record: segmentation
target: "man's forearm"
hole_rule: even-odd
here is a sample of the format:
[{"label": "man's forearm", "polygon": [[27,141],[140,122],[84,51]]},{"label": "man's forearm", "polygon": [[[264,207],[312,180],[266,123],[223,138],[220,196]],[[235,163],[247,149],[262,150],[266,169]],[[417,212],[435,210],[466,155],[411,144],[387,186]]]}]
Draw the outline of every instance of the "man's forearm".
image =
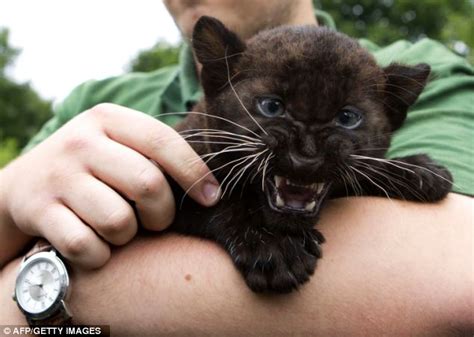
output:
[{"label": "man's forearm", "polygon": [[[328,205],[318,226],[328,239],[323,248],[324,254],[311,281],[300,290],[289,295],[271,296],[256,295],[249,290],[224,251],[211,242],[172,235],[139,239],[115,252],[111,260],[104,268],[91,272],[76,270],[72,276],[71,308],[78,323],[97,324],[110,324],[114,335],[265,336],[303,336],[378,335],[445,336],[459,328],[472,328],[472,202],[470,198],[451,195],[449,199],[439,205],[425,205],[366,198],[333,201]],[[13,277],[4,276],[2,290],[12,286]]]}]

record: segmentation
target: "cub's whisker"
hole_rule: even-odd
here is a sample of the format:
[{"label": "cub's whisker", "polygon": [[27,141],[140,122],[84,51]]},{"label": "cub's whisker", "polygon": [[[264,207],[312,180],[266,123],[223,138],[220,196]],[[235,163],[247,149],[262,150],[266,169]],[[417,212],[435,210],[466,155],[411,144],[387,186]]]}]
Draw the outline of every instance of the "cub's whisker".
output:
[{"label": "cub's whisker", "polygon": [[339,177],[342,179],[345,189],[346,193],[346,197],[350,196],[349,195],[349,193],[346,180],[343,172],[338,166],[337,168],[338,172],[340,173]]},{"label": "cub's whisker", "polygon": [[175,112],[163,113],[158,115],[154,115],[153,117],[158,118],[166,116],[177,115],[184,115],[191,114],[200,115],[225,121],[229,123],[245,130],[251,133],[258,138],[261,139],[261,136],[257,134],[257,133],[246,127],[236,122],[231,120],[224,117],[213,115],[207,113],[192,111],[188,111],[190,112]]},{"label": "cub's whisker", "polygon": [[191,135],[183,137],[186,140],[191,139],[191,141],[193,137],[199,137],[204,138],[200,140],[202,141],[206,141],[206,138],[220,139],[231,140],[240,143],[252,144],[261,145],[265,145],[264,143],[257,141],[250,141],[245,139],[241,139],[234,137],[227,136],[215,135],[197,134],[199,135]]},{"label": "cub's whisker", "polygon": [[[215,152],[206,154],[201,156],[197,159],[193,159],[190,163],[191,164],[198,162],[206,158],[205,164],[206,164],[216,157],[221,154],[227,153],[238,152],[254,152],[260,149],[252,147],[242,148],[237,148],[237,146],[242,146],[240,145],[235,145],[226,148],[222,150]],[[231,149],[230,148],[230,147],[235,147]]]},{"label": "cub's whisker", "polygon": [[[385,159],[369,157],[357,155],[352,155],[350,156],[357,157],[364,159],[380,161],[399,168],[412,173],[416,175],[416,172],[407,168],[400,166],[398,166],[401,165],[406,165],[410,167],[418,168],[430,173],[435,176],[451,184],[456,187],[460,188],[460,186],[458,186],[452,181],[451,180],[444,177],[425,167],[410,163],[393,159]],[[395,163],[400,164],[398,165],[397,166]]]},{"label": "cub's whisker", "polygon": [[188,195],[189,191],[205,178],[211,174],[237,162],[242,161],[246,161],[247,157],[239,158],[226,163],[216,168],[211,170],[193,183],[184,193],[183,197],[181,199],[180,204],[180,208],[181,210],[184,200],[184,198]]},{"label": "cub's whisker", "polygon": [[251,167],[256,162],[261,155],[267,151],[269,150],[267,149],[255,155],[251,159],[250,163],[244,163],[245,166],[242,166],[228,182],[224,190],[223,195],[225,195],[233,181],[235,183],[234,184],[230,190],[229,192],[229,196],[231,195],[234,188],[238,182],[240,180],[250,166]]},{"label": "cub's whisker", "polygon": [[257,175],[261,172],[264,166],[265,162],[267,158],[265,157],[263,158],[262,159],[255,172],[250,180],[250,183],[252,183]]},{"label": "cub's whisker", "polygon": [[257,121],[248,110],[243,103],[237,92],[234,87],[231,81],[230,69],[228,61],[227,52],[228,46],[226,46],[225,53],[225,59],[227,71],[227,77],[229,85],[236,97],[240,104],[243,108],[247,114],[253,121],[261,130],[263,132],[267,135],[269,134],[266,131]]},{"label": "cub's whisker", "polygon": [[265,188],[265,177],[267,169],[269,162],[269,160],[275,155],[272,153],[270,153],[267,157],[265,161],[265,163],[263,167],[262,180],[262,192],[264,192]]},{"label": "cub's whisker", "polygon": [[352,170],[353,170],[366,178],[373,184],[381,190],[382,190],[388,199],[393,202],[388,193],[385,189],[375,182],[367,175],[354,167],[350,165],[348,167]]},{"label": "cub's whisker", "polygon": [[[389,162],[394,162],[412,167],[418,168],[428,172],[437,177],[456,186],[452,181],[434,172],[426,167],[421,166],[414,164],[404,162],[392,159],[389,159]],[[459,187],[458,185],[457,187]]]},{"label": "cub's whisker", "polygon": [[[381,176],[381,177],[386,179],[389,184],[390,182],[390,184],[394,190],[396,190],[399,195],[403,197],[402,193],[401,192],[397,186],[395,186],[393,180],[397,180],[399,184],[404,185],[405,188],[409,189],[411,188],[407,185],[402,183],[402,182],[395,178],[393,178],[387,174],[385,174],[377,170],[369,165],[359,165],[362,164],[363,163],[357,162],[353,164],[355,165],[353,166],[359,167],[363,170],[368,170]],[[381,179],[369,174],[369,171],[365,173],[370,176],[381,184],[385,184],[384,183]]]},{"label": "cub's whisker", "polygon": [[219,134],[231,136],[239,138],[241,138],[253,141],[260,141],[260,139],[258,138],[253,137],[236,133],[224,130],[216,129],[209,129],[202,128],[198,129],[189,129],[180,131],[179,134],[183,135],[188,133],[195,132],[194,134],[198,134],[202,133],[209,134]]},{"label": "cub's whisker", "polygon": [[[231,176],[233,172],[237,167],[241,165],[245,165],[247,162],[247,161],[251,160],[255,157],[258,157],[259,154],[257,153],[258,154],[253,154],[240,158],[241,159],[246,159],[234,165],[229,171],[221,183],[221,188],[226,185],[227,181]],[[227,190],[228,183],[227,185],[224,189],[222,194],[221,195],[221,199],[223,198],[225,193]],[[232,177],[230,181],[232,181],[233,177]]]},{"label": "cub's whisker", "polygon": [[[358,155],[349,155],[351,156],[358,159],[363,159],[372,160],[380,162],[386,163],[393,166],[407,171],[411,173],[416,174],[415,171],[409,169],[395,164],[392,162],[395,160],[390,160],[379,158],[370,157]],[[402,163],[405,164],[407,163]]]},{"label": "cub's whisker", "polygon": [[355,151],[357,155],[357,152],[369,151],[386,150],[387,150],[387,147],[373,147],[369,148],[361,148]]},{"label": "cub's whisker", "polygon": [[[239,181],[243,176],[248,169],[252,167],[252,166],[259,158],[261,156],[265,154],[265,152],[269,151],[269,149],[265,149],[265,150],[258,153],[256,157],[248,164],[244,167],[240,169],[241,170],[236,173],[235,177],[237,177],[232,187],[229,192],[229,195],[231,195],[234,189]],[[230,185],[234,179],[233,177],[228,183],[228,185]],[[224,195],[225,193],[227,191],[224,191]]]},{"label": "cub's whisker", "polygon": [[357,178],[355,174],[355,172],[345,165],[345,167],[344,171],[356,194],[357,195],[361,196],[364,195],[364,191]]},{"label": "cub's whisker", "polygon": [[[211,144],[228,145],[233,145],[242,144],[240,143],[234,142],[216,141],[198,140],[191,140],[186,142],[191,143]],[[246,144],[244,145],[248,145],[250,144]]]},{"label": "cub's whisker", "polygon": [[[387,171],[381,168],[376,169],[366,163],[359,162],[354,164],[356,165],[365,164],[361,167],[367,169],[377,174],[386,179],[389,184],[396,190],[398,194],[402,199],[406,200],[403,195],[403,193],[395,184],[401,185],[401,186],[421,200],[426,200],[426,198],[414,188],[409,185],[405,182],[401,180],[402,179],[407,179],[399,175],[396,175],[401,178],[399,179],[393,176],[393,173],[387,174],[379,171],[382,170]],[[380,178],[376,180],[381,181]]]}]

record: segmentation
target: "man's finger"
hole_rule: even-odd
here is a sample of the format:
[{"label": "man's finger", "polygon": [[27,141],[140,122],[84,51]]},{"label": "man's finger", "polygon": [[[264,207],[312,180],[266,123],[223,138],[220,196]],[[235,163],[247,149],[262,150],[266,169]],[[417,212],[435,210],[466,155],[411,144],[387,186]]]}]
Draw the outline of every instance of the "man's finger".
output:
[{"label": "man's finger", "polygon": [[126,243],[134,237],[137,231],[137,221],[132,207],[114,190],[99,180],[89,175],[81,174],[71,181],[61,192],[61,198],[67,207],[74,211],[79,217],[107,241],[116,245],[121,245]]},{"label": "man's finger", "polygon": [[69,209],[65,206],[60,204],[51,205],[44,213],[40,220],[39,228],[41,236],[47,237],[49,241],[64,257],[72,262],[87,268],[98,268],[105,264],[110,257],[110,249],[108,245],[100,239],[92,229],[84,223]]},{"label": "man's finger", "polygon": [[146,228],[153,230],[161,230],[167,227],[173,221],[175,209],[175,201],[170,187],[163,174],[158,167],[153,164],[150,160],[134,150],[107,138],[102,141],[98,141],[94,153],[84,161],[93,174],[103,182],[122,194],[128,199],[134,201],[142,224]]},{"label": "man's finger", "polygon": [[218,201],[219,193],[219,185],[212,173],[191,147],[175,130],[161,122],[149,116],[131,109],[111,104],[102,104],[96,107],[90,112],[104,119],[105,132],[113,140],[132,148],[155,161],[163,168],[165,172],[172,176],[183,189],[188,191],[192,198],[204,205],[211,205]]}]

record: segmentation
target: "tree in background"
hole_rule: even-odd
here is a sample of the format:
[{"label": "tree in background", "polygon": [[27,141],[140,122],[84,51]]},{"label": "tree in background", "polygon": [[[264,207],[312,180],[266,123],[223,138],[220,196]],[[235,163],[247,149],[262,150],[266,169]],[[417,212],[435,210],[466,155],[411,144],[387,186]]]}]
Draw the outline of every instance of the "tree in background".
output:
[{"label": "tree in background", "polygon": [[[427,37],[441,41],[453,49],[458,53],[464,56],[469,54],[469,46],[474,46],[474,0],[424,0],[420,1],[406,0],[317,0],[318,7],[329,13],[334,19],[339,30],[353,37],[360,38],[366,38],[380,45],[385,45],[400,39],[415,41],[423,37]],[[474,60],[471,52],[469,59]]]},{"label": "tree in background", "polygon": [[13,64],[16,57],[20,52],[16,49],[12,48],[9,44],[9,33],[7,29],[0,29],[0,167],[4,166],[7,162],[14,158],[28,141],[51,116],[51,102],[41,99],[28,83],[17,83],[8,77],[6,73],[7,68]]},{"label": "tree in background", "polygon": [[128,67],[128,70],[136,72],[147,72],[155,70],[166,66],[175,64],[178,62],[178,58],[180,46],[175,46],[168,43],[164,41],[159,41],[150,49],[139,52],[137,56],[133,59]]},{"label": "tree in background", "polygon": [[5,76],[5,69],[11,64],[18,54],[20,52],[16,49],[12,48],[9,44],[8,40],[9,38],[9,34],[8,30],[0,28],[0,76]]}]

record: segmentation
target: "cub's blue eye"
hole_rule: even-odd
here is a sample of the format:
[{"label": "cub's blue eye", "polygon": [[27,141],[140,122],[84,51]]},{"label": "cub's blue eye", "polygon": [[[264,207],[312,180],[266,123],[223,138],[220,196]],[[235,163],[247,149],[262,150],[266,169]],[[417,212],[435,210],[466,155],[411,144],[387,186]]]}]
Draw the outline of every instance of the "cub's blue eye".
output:
[{"label": "cub's blue eye", "polygon": [[260,113],[265,116],[268,117],[275,117],[280,116],[285,113],[285,108],[281,100],[280,100],[276,98],[262,97],[264,98],[258,98],[257,103],[257,107]]},{"label": "cub's blue eye", "polygon": [[348,108],[344,108],[340,111],[336,117],[336,124],[344,128],[349,129],[354,129],[360,125],[362,121],[362,113],[355,109],[351,107],[346,107]]}]

